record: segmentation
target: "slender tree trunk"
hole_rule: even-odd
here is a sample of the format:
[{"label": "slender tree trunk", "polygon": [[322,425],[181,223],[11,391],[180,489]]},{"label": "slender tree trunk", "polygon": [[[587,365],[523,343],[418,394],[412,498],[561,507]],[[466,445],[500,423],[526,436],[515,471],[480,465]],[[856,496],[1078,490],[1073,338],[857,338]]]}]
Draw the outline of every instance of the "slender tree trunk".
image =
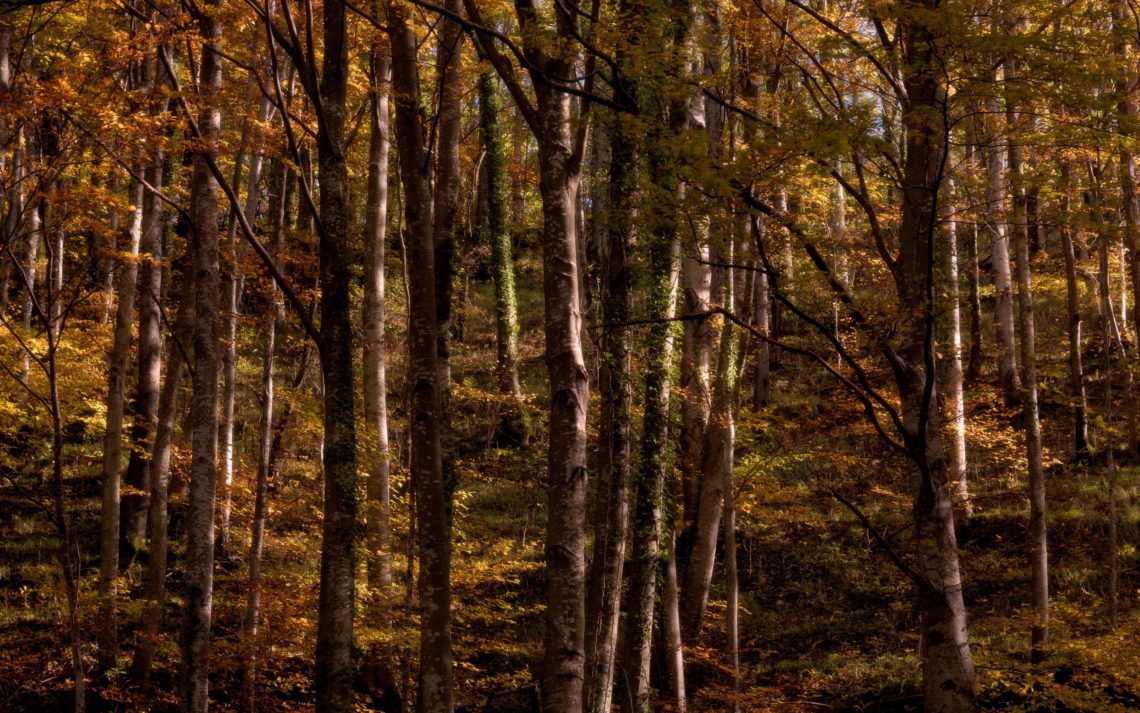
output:
[{"label": "slender tree trunk", "polygon": [[[219,345],[219,289],[218,188],[204,156],[196,156],[191,194],[192,239],[194,243],[195,297],[194,358],[191,422],[192,457],[187,520],[186,581],[182,645],[183,709],[184,713],[204,713],[208,708],[208,677],[213,587],[214,523],[217,453]],[[202,150],[215,157],[221,129],[221,111],[212,105],[222,89],[221,28],[219,0],[212,0],[203,9],[199,19],[200,32],[204,43],[200,63],[200,86],[208,101],[197,122],[205,144]]]},{"label": "slender tree trunk", "polygon": [[[671,513],[667,521],[669,532],[666,542],[669,548],[668,557],[665,566],[661,603],[662,609],[662,637],[664,644],[665,675],[669,689],[668,701],[677,713],[685,713],[687,706],[680,613],[679,588],[677,560],[676,507],[670,506]],[[669,484],[670,490],[675,490],[675,482]]]},{"label": "slender tree trunk", "polygon": [[168,494],[171,459],[181,387],[187,365],[187,356],[182,350],[191,348],[195,322],[195,247],[192,240],[187,247],[184,270],[180,288],[181,296],[172,335],[167,343],[166,377],[162,387],[154,446],[151,458],[147,528],[148,558],[144,576],[142,627],[136,646],[131,667],[131,678],[135,683],[146,684],[151,673],[165,610],[165,586],[168,551]]},{"label": "slender tree trunk", "polygon": [[103,448],[102,539],[99,578],[100,611],[99,668],[105,672],[117,666],[118,650],[117,619],[117,581],[119,570],[119,517],[125,370],[129,357],[137,272],[137,255],[140,241],[142,210],[142,185],[132,180],[129,193],[133,209],[128,230],[127,259],[118,266],[116,284],[119,298],[117,307],[112,350],[108,362],[108,391],[106,401],[106,425]]},{"label": "slender tree trunk", "polygon": [[[602,403],[599,424],[598,489],[593,552],[586,606],[587,615],[585,700],[587,713],[609,713],[612,709],[615,658],[620,617],[623,567],[628,539],[632,393],[629,330],[620,327],[605,331],[602,338],[598,388]],[[611,136],[611,160],[609,166],[607,203],[609,207],[604,253],[601,306],[603,323],[620,323],[630,320],[633,299],[631,265],[634,247],[633,220],[636,189],[635,138],[628,119],[615,111]]]},{"label": "slender tree trunk", "polygon": [[1108,536],[1109,562],[1108,603],[1110,626],[1115,630],[1119,623],[1119,559],[1117,471],[1115,461],[1115,440],[1111,421],[1114,413],[1112,355],[1115,341],[1113,326],[1114,319],[1111,295],[1111,276],[1109,266],[1110,241],[1107,232],[1102,232],[1099,247],[1099,297],[1103,314],[1104,370],[1104,395],[1103,432],[1108,480],[1108,509],[1109,529]]},{"label": "slender tree trunk", "polygon": [[[995,323],[997,330],[999,384],[1009,402],[1015,401],[1021,386],[1017,369],[1012,284],[1010,264],[1005,172],[1002,134],[995,128],[988,138],[988,143],[985,149],[987,162],[986,201],[986,217],[993,238],[992,263],[993,278],[996,296],[995,311]],[[999,98],[996,94],[988,100],[986,110],[994,118],[1000,114]]]},{"label": "slender tree trunk", "polygon": [[[109,209],[108,224],[108,235],[100,247],[107,255],[102,262],[103,278],[104,307],[100,320],[100,325],[105,325],[110,321],[111,315],[115,308],[115,292],[117,272],[113,255],[120,247],[118,241],[121,218],[119,211],[113,207]],[[3,313],[3,303],[7,290],[6,285],[0,285],[0,313]],[[113,193],[118,187],[118,180],[113,178],[110,186]],[[5,266],[10,264],[5,261]],[[0,281],[8,279],[4,277]]]},{"label": "slender tree trunk", "polygon": [[[683,400],[681,418],[679,466],[682,474],[683,507],[682,552],[682,570],[687,563],[687,550],[691,548],[692,527],[695,522],[705,435],[709,418],[710,400],[710,360],[714,333],[707,319],[692,319],[684,322],[681,370],[681,395]],[[707,244],[685,246],[687,254],[682,259],[682,274],[686,314],[692,314],[708,310],[711,295],[712,275]]]},{"label": "slender tree trunk", "polygon": [[518,369],[518,323],[511,236],[507,223],[505,152],[498,120],[498,103],[493,75],[484,72],[479,81],[481,143],[484,151],[483,166],[486,197],[486,216],[480,223],[486,227],[486,241],[491,244],[492,275],[494,283],[497,348],[497,373],[500,392],[517,398],[522,397]]},{"label": "slender tree trunk", "polygon": [[[261,617],[261,563],[264,545],[267,510],[268,481],[271,476],[275,398],[274,365],[278,327],[283,317],[281,300],[275,281],[269,280],[268,288],[262,370],[262,384],[258,468],[255,489],[255,500],[248,563],[248,575],[245,612],[242,624],[243,650],[241,698],[243,707],[251,713],[256,710],[256,694],[258,637]],[[272,201],[274,226],[273,256],[276,261],[285,253],[285,197],[291,171],[281,162],[277,162],[273,171],[276,191]]]},{"label": "slender tree trunk", "polygon": [[377,43],[372,50],[373,86],[366,223],[365,230],[365,290],[363,314],[363,345],[365,417],[371,436],[375,438],[375,460],[368,475],[366,520],[368,525],[367,568],[370,588],[381,591],[385,603],[392,583],[390,519],[390,467],[387,400],[385,325],[385,246],[388,222],[389,120],[389,90],[391,83],[391,63],[387,49]]},{"label": "slender tree trunk", "polygon": [[1082,320],[1079,287],[1077,282],[1076,261],[1070,211],[1071,170],[1067,161],[1060,165],[1061,184],[1060,211],[1060,232],[1062,252],[1064,256],[1068,321],[1069,371],[1070,400],[1073,413],[1074,457],[1078,460],[1087,460],[1090,454],[1088,441],[1087,418],[1087,402],[1083,364],[1081,338]]},{"label": "slender tree trunk", "polygon": [[[1011,230],[1017,256],[1018,320],[1023,375],[1021,396],[1025,431],[1030,502],[1029,547],[1031,570],[1031,599],[1034,612],[1034,620],[1031,630],[1033,661],[1040,662],[1045,656],[1044,648],[1049,639],[1048,557],[1046,511],[1046,489],[1043,465],[1037,382],[1034,307],[1031,279],[1030,246],[1027,219],[1027,194],[1022,164],[1021,133],[1023,121],[1013,96],[1007,94],[1007,123],[1009,128],[1008,163],[1013,199]],[[1006,83],[1018,80],[1019,63],[1016,57],[1008,56],[1005,61]],[[1023,20],[1016,29],[1023,29]]]},{"label": "slender tree trunk", "polygon": [[409,283],[409,359],[411,402],[411,467],[416,491],[420,569],[419,582],[421,627],[420,648],[420,673],[417,710],[426,713],[450,713],[453,707],[450,605],[450,498],[444,480],[441,449],[441,388],[438,361],[437,281],[431,218],[431,199],[422,129],[418,113],[419,99],[415,34],[405,4],[394,2],[388,6],[391,28],[396,137],[405,201],[408,273],[416,278]]},{"label": "slender tree trunk", "polygon": [[[700,489],[695,509],[696,517],[693,530],[692,549],[685,575],[681,598],[682,631],[690,641],[699,630],[705,613],[715,561],[716,548],[721,526],[727,478],[733,463],[734,424],[733,419],[733,396],[735,389],[736,338],[734,329],[727,325],[722,331],[718,355],[712,407],[704,442]],[[731,295],[727,276],[725,294]]]},{"label": "slender tree trunk", "polygon": [[970,347],[966,373],[966,379],[974,383],[979,377],[984,356],[984,340],[982,326],[982,315],[980,291],[980,271],[978,252],[978,229],[976,225],[971,227],[967,240],[967,269],[969,285],[969,294],[968,298],[970,319]]},{"label": "slender tree trunk", "polygon": [[[223,345],[222,368],[222,405],[219,435],[219,447],[221,458],[221,496],[217,544],[219,556],[227,556],[230,549],[230,526],[235,465],[234,442],[234,417],[237,382],[237,330],[245,278],[242,259],[246,246],[238,247],[236,218],[231,215],[227,238],[227,250],[230,262],[229,269],[223,274],[222,295],[225,336]],[[260,200],[259,186],[264,162],[264,136],[261,128],[271,117],[273,105],[268,97],[262,96],[259,105],[256,125],[246,128],[252,134],[245,203],[242,209],[245,219],[250,225],[254,224]],[[235,190],[240,182],[241,152],[233,172]],[[260,58],[255,47],[253,62]],[[246,84],[252,88],[254,77]]]},{"label": "slender tree trunk", "polygon": [[950,416],[954,446],[951,461],[951,478],[956,486],[954,495],[955,507],[962,511],[968,516],[971,511],[967,478],[967,459],[965,425],[965,411],[963,381],[961,328],[959,289],[958,250],[958,223],[953,214],[957,203],[953,182],[947,179],[945,207],[947,211],[946,225],[946,273],[947,297],[949,302],[950,332],[949,394]]},{"label": "slender tree trunk", "polygon": [[[450,387],[450,339],[453,284],[453,259],[460,190],[459,147],[462,130],[462,88],[459,74],[461,49],[464,37],[461,26],[454,21],[440,17],[437,32],[436,66],[439,97],[438,133],[436,137],[436,165],[434,187],[433,231],[436,299],[435,304],[438,328],[436,333],[439,376],[436,387],[440,389],[441,418],[447,419]],[[446,7],[454,13],[461,12],[461,0],[445,0]],[[452,466],[448,462],[445,467],[449,472]]]},{"label": "slender tree trunk", "polygon": [[[129,491],[123,498],[121,530],[121,551],[132,553],[146,535],[150,457],[155,434],[161,386],[162,347],[162,271],[165,206],[157,192],[162,190],[166,158],[161,148],[153,148],[144,173],[146,181],[156,190],[147,190],[142,198],[143,219],[137,304],[138,310],[138,375],[133,406],[135,418],[131,433],[132,449],[124,481]],[[160,91],[167,83],[165,67],[157,58],[150,58],[147,63],[152,75],[149,84],[154,95],[152,113],[156,114],[166,111],[166,94]]]},{"label": "slender tree trunk", "polygon": [[[767,406],[771,397],[770,346],[767,341],[757,339],[755,349],[756,356],[754,364],[752,406],[757,412]],[[753,289],[753,324],[761,333],[771,336],[772,332],[771,300],[769,286],[769,278],[766,271],[759,270],[754,274]],[[760,224],[762,231],[764,223],[761,219]],[[762,234],[760,240],[764,239]]]},{"label": "slender tree trunk", "polygon": [[[651,326],[647,338],[645,392],[645,413],[642,426],[641,457],[635,480],[633,543],[626,605],[626,626],[622,635],[625,675],[622,679],[626,693],[619,700],[623,711],[642,713],[651,709],[650,660],[663,523],[664,489],[671,464],[669,456],[669,413],[673,343],[671,323],[664,321]],[[674,266],[677,256],[674,224],[666,219],[665,224],[653,237],[649,249],[653,281],[647,311],[651,319],[671,320],[675,312],[676,295]],[[651,170],[664,168],[655,162],[651,160]]]}]

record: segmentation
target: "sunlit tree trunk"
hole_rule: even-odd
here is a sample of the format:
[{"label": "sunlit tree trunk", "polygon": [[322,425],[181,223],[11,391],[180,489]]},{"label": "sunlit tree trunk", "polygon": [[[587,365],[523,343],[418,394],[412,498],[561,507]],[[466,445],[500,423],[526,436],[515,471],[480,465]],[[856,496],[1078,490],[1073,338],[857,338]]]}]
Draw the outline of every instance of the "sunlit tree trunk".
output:
[{"label": "sunlit tree trunk", "polygon": [[[1003,134],[996,128],[990,131],[985,149],[986,161],[986,217],[993,239],[991,270],[996,294],[995,311],[995,322],[997,333],[999,384],[1009,401],[1016,400],[1021,385],[1017,369],[1012,284],[1009,253],[1009,232],[1007,208]],[[999,99],[996,93],[987,100],[986,110],[993,118],[1001,115]]]},{"label": "sunlit tree trunk", "polygon": [[391,83],[391,63],[387,49],[377,44],[372,47],[372,102],[370,122],[369,171],[365,234],[365,289],[363,313],[363,369],[365,417],[370,437],[375,438],[375,458],[368,475],[366,522],[368,526],[367,567],[370,588],[384,591],[392,584],[390,520],[390,466],[387,400],[387,352],[385,340],[385,255],[388,221],[389,121],[389,90]]},{"label": "sunlit tree trunk", "polygon": [[953,182],[947,179],[945,183],[946,193],[943,206],[946,214],[945,233],[947,248],[945,252],[946,266],[945,276],[950,323],[949,386],[948,400],[953,441],[953,455],[951,461],[951,478],[956,486],[954,498],[956,507],[968,514],[971,510],[967,477],[966,427],[963,379],[961,325],[959,291],[958,246],[958,223],[955,213],[958,204]]}]

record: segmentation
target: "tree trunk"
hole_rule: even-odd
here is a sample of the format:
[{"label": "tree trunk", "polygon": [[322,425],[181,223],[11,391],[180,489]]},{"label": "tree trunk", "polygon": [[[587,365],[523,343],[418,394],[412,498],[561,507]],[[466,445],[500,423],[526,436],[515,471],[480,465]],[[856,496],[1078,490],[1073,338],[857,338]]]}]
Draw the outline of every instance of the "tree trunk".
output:
[{"label": "tree trunk", "polygon": [[958,221],[953,217],[957,199],[953,182],[947,179],[944,208],[946,212],[946,280],[950,322],[949,404],[954,449],[951,461],[951,480],[955,484],[954,503],[956,508],[969,515],[971,511],[967,478],[967,461],[962,359],[961,320],[960,315],[958,254]]},{"label": "tree trunk", "polygon": [[[1009,239],[1006,210],[1007,203],[1003,145],[1000,132],[996,128],[991,131],[986,148],[987,166],[986,197],[986,218],[993,236],[992,265],[993,278],[996,296],[995,309],[995,323],[997,332],[999,384],[1009,402],[1015,402],[1021,386],[1017,369],[1012,284],[1009,253]],[[988,100],[986,110],[993,117],[999,116],[1001,110],[996,93]]]},{"label": "tree trunk", "polygon": [[[195,157],[190,210],[194,245],[195,295],[194,359],[191,422],[192,457],[187,519],[186,586],[183,625],[182,656],[183,682],[182,701],[184,713],[204,713],[208,708],[208,677],[213,586],[214,522],[217,455],[219,344],[219,290],[218,186],[204,155]],[[222,29],[218,0],[210,0],[199,17],[200,32],[204,43],[200,63],[199,85],[206,96],[216,99],[222,87],[222,68],[221,59]],[[221,112],[209,100],[197,123],[205,144],[202,150],[215,157],[221,130]]]},{"label": "tree trunk", "polygon": [[507,223],[505,152],[498,120],[498,103],[493,76],[489,73],[483,73],[479,81],[481,143],[484,152],[483,167],[486,198],[486,214],[480,224],[486,226],[486,240],[491,246],[492,274],[494,283],[497,348],[497,374],[500,393],[517,398],[522,397],[518,369],[518,324],[511,236]]},{"label": "tree trunk", "polygon": [[[592,560],[586,606],[587,616],[585,701],[587,713],[609,713],[612,709],[615,658],[620,616],[623,568],[628,538],[632,393],[629,330],[620,326],[602,334],[598,388],[601,399],[598,466],[599,479]],[[609,207],[604,253],[601,306],[603,323],[621,323],[630,320],[633,299],[631,265],[634,247],[633,219],[636,190],[636,140],[627,117],[615,112],[611,134],[611,159],[609,166],[607,203]]]},{"label": "tree trunk", "polygon": [[[144,174],[147,183],[155,189],[145,191],[142,204],[143,218],[137,305],[138,309],[138,375],[133,406],[135,418],[131,433],[132,448],[124,482],[128,491],[123,497],[120,543],[121,551],[132,554],[146,535],[150,457],[154,440],[161,387],[162,347],[162,271],[165,206],[157,192],[162,190],[166,158],[161,148],[154,148]],[[150,59],[147,65],[152,68],[151,90],[154,95],[152,113],[164,112],[166,105],[164,89],[167,82],[165,67],[156,59]]]},{"label": "tree trunk", "polygon": [[181,298],[172,333],[167,343],[166,377],[162,387],[154,445],[151,459],[147,526],[148,558],[144,576],[142,630],[138,638],[131,667],[131,679],[140,685],[147,682],[152,668],[165,610],[165,586],[168,550],[168,497],[171,456],[182,381],[186,372],[187,356],[182,349],[191,347],[196,320],[195,315],[195,245],[190,240],[185,257],[185,267],[180,288]]},{"label": "tree trunk", "polygon": [[[707,318],[685,320],[683,328],[681,373],[680,371],[682,401],[679,464],[682,473],[683,509],[682,541],[678,544],[682,549],[682,569],[687,563],[687,551],[691,546],[692,526],[697,517],[696,509],[703,456],[704,436],[708,426],[710,403],[710,372],[711,352],[714,334]],[[686,314],[694,314],[708,309],[711,296],[712,270],[707,263],[709,256],[707,244],[686,245],[685,255],[682,259],[682,275]],[[708,227],[703,221],[700,227]]]},{"label": "tree trunk", "polygon": [[1087,417],[1087,401],[1083,365],[1081,328],[1082,320],[1079,287],[1077,282],[1076,261],[1070,211],[1071,170],[1068,162],[1062,162],[1060,167],[1061,183],[1060,212],[1060,233],[1065,270],[1068,321],[1069,377],[1070,399],[1073,412],[1074,456],[1079,461],[1087,460],[1090,454],[1088,440]]},{"label": "tree trunk", "polygon": [[[767,406],[771,397],[770,346],[766,340],[757,340],[755,348],[756,355],[754,364],[752,406],[757,412]],[[772,336],[771,325],[771,300],[769,288],[769,278],[766,271],[759,270],[754,274],[753,289],[752,321],[756,329],[768,336]],[[764,223],[761,219],[759,224],[763,230]],[[762,234],[759,239],[764,239]]]},{"label": "tree trunk", "polygon": [[378,43],[372,48],[372,106],[365,236],[365,290],[363,312],[363,365],[365,417],[370,437],[375,438],[375,459],[369,470],[367,489],[367,569],[370,587],[381,592],[382,599],[387,602],[387,589],[392,584],[390,518],[390,468],[387,399],[385,326],[385,245],[388,221],[389,123],[389,90],[391,83],[391,62],[386,49]]},{"label": "tree trunk", "polygon": [[[439,415],[446,421],[450,388],[450,339],[453,284],[453,260],[460,185],[459,164],[459,146],[462,130],[462,88],[459,76],[461,48],[464,37],[461,26],[457,22],[441,17],[437,30],[436,67],[439,98],[438,131],[436,138],[434,190],[433,232],[437,327],[436,333],[439,376],[437,383],[442,410]],[[461,0],[445,0],[446,7],[455,14],[461,11]],[[449,472],[452,466],[448,463],[446,467]]]},{"label": "tree trunk", "polygon": [[322,530],[321,577],[316,656],[316,708],[333,711],[350,710],[353,701],[351,651],[353,640],[355,578],[355,537],[357,525],[357,496],[355,400],[352,357],[351,288],[353,265],[356,259],[350,237],[350,208],[344,132],[349,61],[344,0],[327,0],[322,15],[324,50],[319,90],[321,104],[317,139],[320,187],[319,210],[322,229],[319,250],[321,367],[324,385],[323,404],[324,445],[322,459],[324,474],[324,514]]},{"label": "tree trunk", "polygon": [[417,710],[426,713],[450,713],[453,707],[450,605],[450,503],[442,469],[441,438],[441,390],[438,357],[437,287],[431,217],[432,206],[423,135],[419,114],[419,91],[415,34],[405,5],[395,1],[388,6],[391,28],[396,139],[405,199],[408,274],[416,276],[409,284],[409,386],[411,393],[410,439],[411,469],[416,491],[420,569],[419,582],[421,627],[420,646],[420,672]]},{"label": "tree trunk", "polygon": [[133,320],[137,266],[135,259],[139,249],[142,213],[142,185],[132,180],[129,193],[133,209],[128,230],[127,258],[118,265],[116,285],[119,298],[117,306],[112,349],[108,361],[108,391],[106,401],[106,425],[103,448],[102,536],[99,578],[100,611],[99,670],[106,671],[117,667],[118,649],[117,620],[117,580],[119,572],[119,517],[125,370],[128,360],[131,341],[131,324]]},{"label": "tree trunk", "polygon": [[[217,549],[220,557],[228,556],[230,548],[230,523],[232,511],[233,480],[235,471],[234,436],[234,416],[237,382],[237,334],[244,282],[243,260],[246,244],[238,249],[236,217],[231,214],[227,235],[228,269],[222,275],[222,309],[225,331],[222,360],[222,401],[219,437],[219,447],[221,459],[221,498],[218,525]],[[251,127],[247,124],[246,131],[253,134],[249,160],[245,203],[242,209],[247,222],[254,225],[260,197],[259,185],[264,161],[264,138],[261,127],[270,119],[273,106],[268,96],[261,96],[255,125]],[[240,183],[242,160],[240,149],[234,169],[234,190]],[[255,78],[252,73],[247,85],[252,89]],[[253,61],[258,61],[258,52],[255,46]]]},{"label": "tree trunk", "polygon": [[980,291],[980,270],[978,252],[978,229],[976,225],[970,227],[970,232],[967,238],[967,269],[969,285],[970,345],[969,356],[966,371],[966,379],[973,382],[979,378],[984,352],[984,340],[982,326],[982,315]]},{"label": "tree trunk", "polygon": [[923,14],[909,17],[904,32],[904,82],[907,98],[902,115],[906,141],[898,257],[893,271],[899,304],[904,316],[899,327],[900,344],[893,360],[909,454],[917,467],[919,476],[914,501],[915,528],[919,558],[922,641],[922,688],[925,710],[938,713],[976,710],[975,673],[969,645],[952,507],[952,485],[944,455],[936,390],[933,269],[937,190],[948,145],[946,127],[937,119],[943,90],[938,81],[937,39],[925,13],[933,13],[936,0],[923,0]]},{"label": "tree trunk", "polygon": [[[261,615],[260,599],[261,591],[261,567],[266,525],[268,480],[271,475],[275,397],[274,366],[278,326],[283,317],[280,297],[276,282],[269,280],[263,354],[261,408],[259,431],[259,450],[254,509],[248,563],[248,575],[245,612],[242,624],[243,653],[241,699],[243,707],[252,713],[256,710],[257,646]],[[273,256],[276,262],[285,252],[285,196],[291,172],[282,162],[277,162],[273,171],[276,191],[272,201],[274,226]]]},{"label": "tree trunk", "polygon": [[535,82],[538,99],[540,186],[543,208],[543,286],[545,313],[545,343],[550,392],[550,432],[561,435],[548,441],[548,520],[546,536],[546,575],[547,593],[543,713],[575,713],[582,709],[584,646],[584,534],[586,503],[586,413],[589,401],[588,377],[583,352],[574,197],[580,177],[578,167],[572,164],[569,96],[556,88]]},{"label": "tree trunk", "polygon": [[[733,395],[735,391],[736,336],[733,328],[727,325],[722,331],[718,355],[712,407],[704,440],[700,487],[695,508],[696,517],[693,525],[692,548],[685,572],[680,605],[682,630],[686,638],[691,640],[699,630],[705,613],[714,568],[717,542],[721,528],[726,482],[733,463],[734,424],[733,419]],[[730,279],[726,275],[725,296],[731,296]]]},{"label": "tree trunk", "polygon": [[[1048,562],[1045,477],[1043,468],[1036,365],[1036,337],[1031,272],[1027,206],[1027,194],[1022,165],[1021,131],[1023,121],[1013,95],[1007,94],[1007,123],[1009,128],[1008,163],[1013,198],[1012,225],[1013,239],[1017,256],[1018,320],[1023,375],[1021,396],[1025,431],[1030,502],[1029,551],[1031,570],[1031,600],[1034,612],[1034,621],[1031,628],[1032,660],[1037,663],[1045,658],[1044,647],[1049,638]],[[1007,56],[1005,63],[1005,82],[1018,80],[1019,62],[1015,56]],[[1024,21],[1020,21],[1016,29],[1023,29]]]}]

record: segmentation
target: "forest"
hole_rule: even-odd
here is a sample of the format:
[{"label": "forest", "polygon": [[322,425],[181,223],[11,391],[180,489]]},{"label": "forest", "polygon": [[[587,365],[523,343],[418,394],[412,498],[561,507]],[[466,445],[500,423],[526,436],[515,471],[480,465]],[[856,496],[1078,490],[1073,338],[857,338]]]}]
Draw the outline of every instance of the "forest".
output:
[{"label": "forest", "polygon": [[1140,278],[1140,4],[1123,0],[0,0],[0,711],[383,711],[387,713],[746,713],[750,711],[1119,711],[1140,709]]}]

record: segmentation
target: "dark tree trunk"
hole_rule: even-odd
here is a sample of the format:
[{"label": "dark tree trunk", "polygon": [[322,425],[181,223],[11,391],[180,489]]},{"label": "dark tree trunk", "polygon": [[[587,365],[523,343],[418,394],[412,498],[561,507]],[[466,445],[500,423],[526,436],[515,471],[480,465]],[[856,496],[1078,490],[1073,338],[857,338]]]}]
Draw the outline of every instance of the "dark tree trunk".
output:
[{"label": "dark tree trunk", "polygon": [[319,90],[321,104],[317,140],[320,188],[319,211],[322,228],[319,250],[321,366],[324,384],[323,405],[324,443],[324,515],[322,528],[321,577],[316,656],[316,701],[318,709],[334,711],[350,710],[353,701],[351,649],[353,642],[355,580],[355,540],[357,521],[356,429],[354,407],[352,323],[350,319],[352,270],[356,258],[351,246],[349,192],[344,139],[347,85],[349,67],[345,3],[341,0],[328,0],[324,5],[322,23],[324,50]]},{"label": "dark tree trunk", "polygon": [[421,629],[418,710],[427,713],[450,713],[453,707],[450,605],[450,501],[443,475],[441,447],[441,386],[439,382],[436,271],[431,218],[432,207],[423,134],[419,112],[419,91],[415,34],[405,5],[395,2],[389,5],[392,49],[396,139],[405,199],[407,250],[407,273],[415,277],[409,283],[409,355],[411,402],[410,435],[412,477],[415,485],[420,567],[419,582]]}]

